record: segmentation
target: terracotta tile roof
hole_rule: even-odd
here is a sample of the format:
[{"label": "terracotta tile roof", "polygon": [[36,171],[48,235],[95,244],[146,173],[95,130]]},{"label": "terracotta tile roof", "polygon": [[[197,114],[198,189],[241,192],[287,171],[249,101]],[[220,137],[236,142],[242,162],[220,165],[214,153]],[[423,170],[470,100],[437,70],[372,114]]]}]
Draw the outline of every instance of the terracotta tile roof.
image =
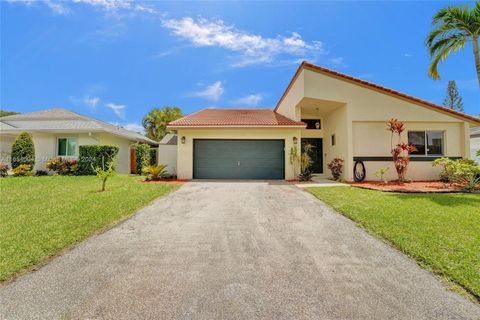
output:
[{"label": "terracotta tile roof", "polygon": [[298,126],[305,127],[305,123],[295,121],[277,113],[270,109],[219,109],[209,108],[201,110],[169,123],[168,127],[187,126]]},{"label": "terracotta tile roof", "polygon": [[407,94],[373,83],[338,72],[303,61],[300,65],[290,83],[274,109],[276,111],[281,103],[288,93],[299,74],[305,69],[331,76],[342,80],[347,81],[375,90],[401,98],[425,107],[429,107],[438,110],[438,111],[448,113],[456,117],[473,123],[480,124],[480,118],[468,115],[433,103]]}]

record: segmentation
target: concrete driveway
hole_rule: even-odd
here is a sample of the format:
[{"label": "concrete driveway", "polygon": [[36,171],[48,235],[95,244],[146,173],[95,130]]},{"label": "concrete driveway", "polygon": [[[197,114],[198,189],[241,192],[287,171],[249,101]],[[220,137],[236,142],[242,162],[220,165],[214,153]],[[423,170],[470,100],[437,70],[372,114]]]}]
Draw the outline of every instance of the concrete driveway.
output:
[{"label": "concrete driveway", "polygon": [[4,319],[259,319],[480,319],[480,306],[448,290],[433,276],[420,268],[406,256],[368,235],[349,220],[334,212],[312,196],[295,186],[263,182],[193,182],[185,185],[178,191],[141,210],[136,216],[105,233],[91,238],[66,254],[55,259],[44,267],[0,288],[0,316]]}]

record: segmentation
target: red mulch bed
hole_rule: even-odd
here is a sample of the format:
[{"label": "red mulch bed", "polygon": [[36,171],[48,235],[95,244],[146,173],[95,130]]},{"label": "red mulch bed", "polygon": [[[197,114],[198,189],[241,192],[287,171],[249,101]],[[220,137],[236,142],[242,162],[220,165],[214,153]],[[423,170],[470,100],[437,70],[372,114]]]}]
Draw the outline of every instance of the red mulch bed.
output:
[{"label": "red mulch bed", "polygon": [[149,181],[141,181],[144,183],[149,183],[166,184],[182,184],[191,180],[186,179],[177,179],[175,180],[167,180]]},{"label": "red mulch bed", "polygon": [[463,192],[457,185],[446,184],[439,181],[423,181],[403,182],[405,183],[397,182],[389,182],[385,183],[377,181],[366,181],[362,182],[354,182],[350,184],[355,187],[377,190],[389,192],[432,193],[442,193]]}]

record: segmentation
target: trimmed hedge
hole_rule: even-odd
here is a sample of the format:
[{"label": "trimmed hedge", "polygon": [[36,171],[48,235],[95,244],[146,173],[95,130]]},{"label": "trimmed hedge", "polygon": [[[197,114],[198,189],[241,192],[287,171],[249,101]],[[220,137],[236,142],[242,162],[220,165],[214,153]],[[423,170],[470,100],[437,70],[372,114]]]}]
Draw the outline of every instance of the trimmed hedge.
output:
[{"label": "trimmed hedge", "polygon": [[24,164],[29,165],[33,169],[35,162],[35,152],[34,143],[31,135],[26,132],[22,132],[16,139],[12,146],[11,157],[11,161],[12,169],[14,169],[20,165]]},{"label": "trimmed hedge", "polygon": [[135,152],[136,166],[136,171],[138,175],[142,175],[142,170],[150,165],[150,147],[148,144],[144,144],[136,143],[134,147]]},{"label": "trimmed hedge", "polygon": [[107,167],[110,162],[115,160],[119,150],[119,146],[109,145],[80,145],[79,148],[78,175],[96,175],[94,168],[97,167]]}]

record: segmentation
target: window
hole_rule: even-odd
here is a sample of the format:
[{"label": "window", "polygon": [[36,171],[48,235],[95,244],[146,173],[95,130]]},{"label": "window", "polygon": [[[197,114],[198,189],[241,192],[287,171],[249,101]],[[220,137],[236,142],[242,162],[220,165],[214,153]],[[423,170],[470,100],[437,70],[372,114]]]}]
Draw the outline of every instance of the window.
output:
[{"label": "window", "polygon": [[311,130],[317,130],[321,129],[321,120],[319,119],[302,119],[301,121],[307,124],[307,125],[306,129]]},{"label": "window", "polygon": [[70,138],[58,138],[57,143],[57,155],[60,156],[75,156],[76,154],[76,138],[72,138],[68,137]]},{"label": "window", "polygon": [[412,131],[408,133],[408,142],[416,147],[418,149],[410,154],[414,155],[443,155],[443,144],[444,136],[442,131]]},{"label": "window", "polygon": [[334,146],[335,146],[336,140],[335,142],[336,138],[335,140],[335,134],[331,135],[331,145]]}]

